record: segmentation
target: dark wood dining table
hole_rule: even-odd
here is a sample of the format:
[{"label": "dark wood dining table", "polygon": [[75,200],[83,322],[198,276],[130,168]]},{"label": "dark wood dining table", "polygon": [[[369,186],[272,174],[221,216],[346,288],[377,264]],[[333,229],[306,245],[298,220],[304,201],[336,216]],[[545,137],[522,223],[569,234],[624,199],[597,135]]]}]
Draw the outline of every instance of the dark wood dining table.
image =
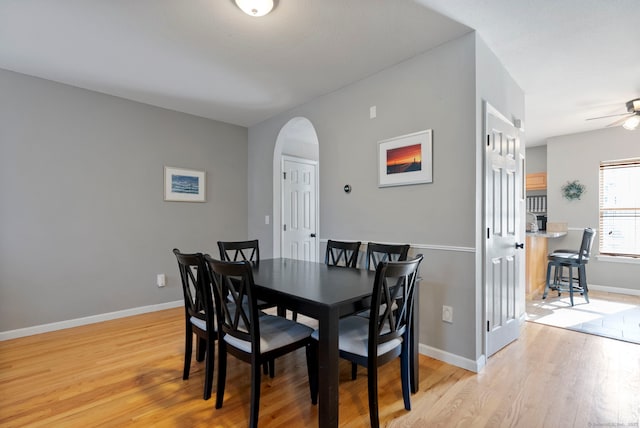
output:
[{"label": "dark wood dining table", "polygon": [[[338,324],[341,317],[355,313],[363,308],[363,302],[372,294],[375,272],[362,269],[353,269],[326,265],[322,263],[282,258],[262,259],[254,269],[254,280],[258,298],[278,305],[316,319],[319,324],[319,353],[318,357],[319,369],[319,427],[338,427],[339,402],[338,397],[339,375]],[[412,331],[412,392],[416,392],[418,384],[417,355],[417,341],[413,339],[417,334],[417,316],[415,312]]]}]

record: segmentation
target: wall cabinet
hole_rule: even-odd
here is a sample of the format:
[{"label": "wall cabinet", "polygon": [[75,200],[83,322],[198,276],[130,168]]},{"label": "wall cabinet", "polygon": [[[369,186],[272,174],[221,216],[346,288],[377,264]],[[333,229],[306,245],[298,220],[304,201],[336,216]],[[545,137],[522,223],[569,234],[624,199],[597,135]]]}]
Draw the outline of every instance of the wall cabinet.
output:
[{"label": "wall cabinet", "polygon": [[547,172],[542,172],[540,173],[532,173],[526,175],[526,190],[546,190],[547,186]]}]

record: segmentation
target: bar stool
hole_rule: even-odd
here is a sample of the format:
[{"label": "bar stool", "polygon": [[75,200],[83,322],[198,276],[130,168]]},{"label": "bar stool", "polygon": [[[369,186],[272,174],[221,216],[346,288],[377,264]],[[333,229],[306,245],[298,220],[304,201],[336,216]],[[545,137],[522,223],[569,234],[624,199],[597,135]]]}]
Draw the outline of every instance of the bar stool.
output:
[{"label": "bar stool", "polygon": [[[542,299],[546,299],[549,290],[554,290],[558,292],[559,297],[564,290],[569,292],[571,306],[574,306],[573,295],[574,291],[584,295],[586,302],[589,303],[585,266],[589,260],[591,250],[595,236],[595,231],[591,228],[585,228],[583,234],[581,245],[579,251],[563,250],[559,250],[555,251],[548,256],[548,263],[545,288]],[[573,268],[577,268],[578,278],[578,283],[574,284],[574,275]],[[563,277],[563,269],[568,267],[569,271],[568,277]],[[551,281],[551,274],[552,266],[554,269],[553,281]]]}]

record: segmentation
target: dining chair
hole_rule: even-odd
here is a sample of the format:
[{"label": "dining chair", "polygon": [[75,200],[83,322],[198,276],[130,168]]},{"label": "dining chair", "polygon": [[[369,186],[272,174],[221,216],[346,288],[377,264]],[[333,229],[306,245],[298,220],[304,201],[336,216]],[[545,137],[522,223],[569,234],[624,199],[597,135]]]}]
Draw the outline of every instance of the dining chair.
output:
[{"label": "dining chair", "polygon": [[359,251],[361,245],[361,241],[353,242],[346,242],[342,241],[328,240],[325,255],[325,264],[332,266],[340,266],[352,268],[356,268],[358,259]]},{"label": "dining chair", "polygon": [[220,334],[218,349],[218,370],[216,408],[222,408],[226,380],[227,354],[231,354],[240,360],[251,364],[251,378],[250,427],[257,427],[259,411],[261,376],[260,365],[300,348],[305,348],[312,404],[317,404],[317,345],[311,340],[312,328],[282,317],[270,315],[259,315],[252,268],[249,261],[219,261],[205,254],[205,259],[214,284],[214,296],[217,307],[217,318]]},{"label": "dining chair", "polygon": [[[542,299],[546,299],[549,291],[553,290],[558,292],[559,297],[564,290],[569,292],[571,306],[574,305],[573,295],[575,291],[583,295],[587,303],[589,303],[588,292],[588,286],[586,278],[586,265],[589,260],[592,247],[595,237],[595,230],[591,228],[585,228],[583,234],[579,250],[557,250],[549,254],[546,278],[545,289],[543,293]],[[573,268],[577,268],[577,284],[573,282],[575,281]],[[568,268],[569,273],[567,277],[562,276],[565,268]],[[552,272],[553,267],[553,281],[551,278]]]},{"label": "dining chair", "polygon": [[[356,268],[359,254],[359,250],[361,245],[361,241],[351,242],[328,240],[325,255],[325,264],[333,266],[342,266],[352,268]],[[352,362],[352,380],[357,379],[357,364]],[[368,307],[369,303],[367,301],[359,303],[364,307]]]},{"label": "dining chair", "polygon": [[[259,240],[248,240],[244,241],[218,241],[217,243],[219,250],[221,261],[246,261],[251,263],[252,267],[258,267],[260,261]],[[273,360],[264,365],[264,372],[265,374],[269,373],[272,379],[275,375],[275,364]],[[258,300],[257,305],[260,310],[276,307],[277,305]]]},{"label": "dining chair", "polygon": [[203,398],[207,400],[211,397],[215,356],[215,342],[218,337],[212,292],[203,254],[199,253],[186,254],[177,249],[172,249],[177,259],[183,292],[185,309],[185,353],[184,358],[183,381],[189,378],[191,361],[193,337],[195,333],[197,338],[196,347],[196,361],[200,362],[205,358],[205,377]]},{"label": "dining chair", "polygon": [[408,253],[410,246],[409,244],[384,244],[369,242],[367,245],[365,264],[365,269],[370,270],[376,270],[378,263],[385,261],[403,261],[407,259]]},{"label": "dining chair", "polygon": [[[375,270],[380,262],[389,261],[405,261],[407,258],[410,245],[408,244],[387,244],[373,243],[369,242],[367,246],[366,263],[365,268],[368,269]],[[357,313],[360,316],[369,317],[369,309]],[[392,310],[396,310],[398,304],[394,302],[392,305]],[[382,311],[386,310],[384,304],[380,309]],[[355,372],[352,378],[355,379]],[[365,304],[366,306],[370,306],[370,304]]]},{"label": "dining chair", "polygon": [[[418,254],[414,259],[407,261],[389,261],[381,262],[377,265],[373,288],[371,314],[369,318],[353,315],[342,318],[339,322],[339,351],[340,357],[367,368],[369,408],[371,426],[375,428],[379,427],[377,368],[400,357],[400,374],[405,410],[411,410],[410,395],[410,346],[411,322],[414,303],[414,292],[420,264],[423,258],[422,254]],[[313,339],[318,340],[319,331],[315,330],[312,335]],[[400,302],[396,310],[391,309],[393,302]],[[385,309],[380,311],[384,304]],[[311,392],[316,394],[317,390]]]}]

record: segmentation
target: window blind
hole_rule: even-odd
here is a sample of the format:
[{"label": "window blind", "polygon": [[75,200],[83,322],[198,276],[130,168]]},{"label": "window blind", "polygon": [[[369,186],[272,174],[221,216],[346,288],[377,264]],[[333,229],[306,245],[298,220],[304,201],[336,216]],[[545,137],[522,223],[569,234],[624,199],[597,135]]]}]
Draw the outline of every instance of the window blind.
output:
[{"label": "window blind", "polygon": [[599,246],[600,254],[616,256],[640,257],[640,158],[600,162],[599,213]]}]

